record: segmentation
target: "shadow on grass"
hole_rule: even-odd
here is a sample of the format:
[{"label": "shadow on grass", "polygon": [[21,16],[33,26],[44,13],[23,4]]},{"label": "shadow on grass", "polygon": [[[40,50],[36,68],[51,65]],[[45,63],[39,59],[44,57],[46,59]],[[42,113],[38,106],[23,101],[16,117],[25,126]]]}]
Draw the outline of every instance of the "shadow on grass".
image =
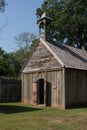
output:
[{"label": "shadow on grass", "polygon": [[9,114],[21,113],[25,112],[29,112],[42,110],[43,109],[30,107],[25,106],[21,106],[11,105],[0,105],[0,113]]}]

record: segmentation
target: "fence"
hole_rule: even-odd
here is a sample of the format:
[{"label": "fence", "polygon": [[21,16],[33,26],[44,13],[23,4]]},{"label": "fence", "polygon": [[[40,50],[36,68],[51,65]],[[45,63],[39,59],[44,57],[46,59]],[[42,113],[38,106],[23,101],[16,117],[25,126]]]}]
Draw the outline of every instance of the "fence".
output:
[{"label": "fence", "polygon": [[10,102],[20,102],[21,100],[21,81],[20,80],[10,79],[0,79],[0,101],[1,103]]}]

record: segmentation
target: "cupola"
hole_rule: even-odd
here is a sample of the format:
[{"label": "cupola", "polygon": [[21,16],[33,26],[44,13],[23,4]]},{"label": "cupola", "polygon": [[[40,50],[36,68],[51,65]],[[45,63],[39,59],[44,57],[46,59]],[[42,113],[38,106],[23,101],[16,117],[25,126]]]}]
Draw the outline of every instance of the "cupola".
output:
[{"label": "cupola", "polygon": [[47,16],[46,12],[44,12],[41,16],[41,17],[37,22],[39,26],[39,37],[45,39],[43,40],[50,41],[52,39],[51,34],[50,30],[49,32],[48,29],[49,25],[51,24],[52,20],[51,18]]}]

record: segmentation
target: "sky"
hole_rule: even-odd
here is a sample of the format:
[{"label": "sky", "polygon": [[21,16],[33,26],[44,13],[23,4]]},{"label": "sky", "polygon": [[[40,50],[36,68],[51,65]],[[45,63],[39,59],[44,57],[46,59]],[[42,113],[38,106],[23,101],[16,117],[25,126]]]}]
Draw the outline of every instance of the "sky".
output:
[{"label": "sky", "polygon": [[36,24],[37,20],[36,13],[36,9],[39,8],[44,1],[45,0],[6,0],[6,3],[9,5],[6,5],[6,9],[4,13],[0,13],[0,46],[3,50],[7,52],[7,53],[16,51],[18,49],[16,44],[15,43],[15,38],[13,37],[17,36],[22,33],[25,32],[33,33],[37,35],[38,37],[38,25]]}]

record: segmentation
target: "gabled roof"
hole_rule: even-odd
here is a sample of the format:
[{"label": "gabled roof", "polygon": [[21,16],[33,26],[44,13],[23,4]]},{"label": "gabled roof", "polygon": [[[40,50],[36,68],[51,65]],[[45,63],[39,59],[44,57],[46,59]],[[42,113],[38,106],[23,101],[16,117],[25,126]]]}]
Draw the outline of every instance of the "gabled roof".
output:
[{"label": "gabled roof", "polygon": [[55,44],[53,42],[53,44],[43,40],[44,39],[40,39],[42,43],[46,45],[46,47],[48,47],[52,54],[53,53],[54,54],[56,58],[60,63],[62,66],[62,67],[71,68],[80,69],[87,70],[87,51],[73,47],[72,47],[68,45],[59,43]]},{"label": "gabled roof", "polygon": [[[68,45],[59,43],[55,44],[53,42],[53,44],[43,40],[44,39],[40,38],[35,46],[35,47],[31,55],[28,60],[25,64],[23,68],[22,72],[26,72],[29,71],[29,65],[30,67],[29,62],[30,61],[32,56],[35,51],[35,50],[39,43],[42,43],[45,47],[53,56],[56,60],[57,62],[58,60],[58,67],[63,68],[63,67],[68,68],[72,68],[76,69],[87,70],[87,51],[73,47],[72,47]],[[38,60],[38,57],[37,58]]]}]

